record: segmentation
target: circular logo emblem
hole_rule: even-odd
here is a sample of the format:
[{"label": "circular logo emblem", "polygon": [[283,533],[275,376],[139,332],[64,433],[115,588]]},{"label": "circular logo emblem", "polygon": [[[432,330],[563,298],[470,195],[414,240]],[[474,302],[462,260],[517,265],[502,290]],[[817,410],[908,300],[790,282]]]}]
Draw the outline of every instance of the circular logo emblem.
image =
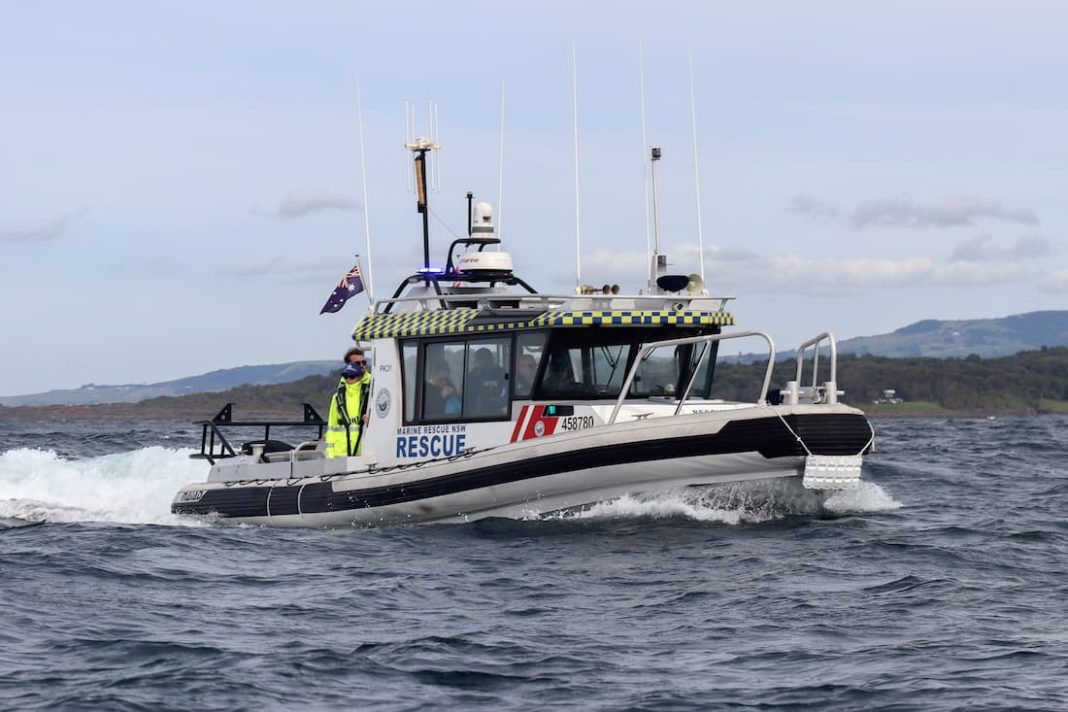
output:
[{"label": "circular logo emblem", "polygon": [[535,436],[540,437],[544,435],[545,429],[545,425],[543,421],[540,420],[534,423],[534,432]]},{"label": "circular logo emblem", "polygon": [[380,417],[385,418],[389,413],[391,405],[391,395],[389,390],[385,388],[382,388],[377,395],[375,403],[377,412]]}]

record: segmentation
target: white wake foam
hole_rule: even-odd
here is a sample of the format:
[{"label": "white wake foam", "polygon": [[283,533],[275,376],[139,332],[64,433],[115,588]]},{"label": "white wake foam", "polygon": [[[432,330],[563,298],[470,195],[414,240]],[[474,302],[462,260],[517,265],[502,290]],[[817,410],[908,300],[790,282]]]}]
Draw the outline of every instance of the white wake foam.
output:
[{"label": "white wake foam", "polygon": [[206,472],[204,463],[189,458],[192,450],[177,450],[154,446],[133,451],[79,460],[64,460],[51,451],[21,448],[0,453],[0,518],[37,522],[112,522],[116,523],[186,525],[195,522],[172,515],[169,510],[172,498],[181,485],[204,479]]},{"label": "white wake foam", "polygon": [[837,492],[828,497],[823,504],[824,508],[832,512],[844,514],[892,511],[901,508],[903,504],[897,501],[878,484],[862,481],[857,488]]},{"label": "white wake foam", "polygon": [[856,489],[827,494],[804,489],[798,481],[776,480],[675,490],[644,495],[626,495],[620,498],[595,504],[587,508],[559,513],[554,517],[583,519],[606,518],[640,518],[663,519],[678,518],[731,525],[760,523],[793,515],[817,515],[829,512],[840,514],[892,511],[903,506],[876,484],[864,481]]}]

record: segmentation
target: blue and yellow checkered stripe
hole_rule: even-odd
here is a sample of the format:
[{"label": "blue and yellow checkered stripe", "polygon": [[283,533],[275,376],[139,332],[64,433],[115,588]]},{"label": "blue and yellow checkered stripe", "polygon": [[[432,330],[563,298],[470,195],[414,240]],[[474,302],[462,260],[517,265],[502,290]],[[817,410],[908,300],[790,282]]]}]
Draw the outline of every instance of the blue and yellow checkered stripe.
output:
[{"label": "blue and yellow checkered stripe", "polygon": [[584,326],[588,325],[609,326],[662,326],[666,325],[689,326],[727,326],[735,324],[732,314],[725,312],[713,312],[690,310],[602,310],[598,311],[562,312],[549,311],[529,322],[529,327],[559,326]]},{"label": "blue and yellow checkered stripe", "polygon": [[365,318],[355,328],[352,335],[356,340],[489,332],[564,326],[729,326],[734,324],[733,315],[727,312],[650,310],[645,311],[633,310],[567,311],[548,311],[532,319],[478,324],[470,324],[477,314],[475,310],[462,309],[407,313],[376,314]]}]

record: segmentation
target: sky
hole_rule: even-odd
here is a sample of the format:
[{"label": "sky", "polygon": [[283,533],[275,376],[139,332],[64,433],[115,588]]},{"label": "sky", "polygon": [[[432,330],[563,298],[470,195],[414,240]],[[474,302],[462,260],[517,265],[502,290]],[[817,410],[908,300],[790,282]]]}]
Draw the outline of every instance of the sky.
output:
[{"label": "sky", "polygon": [[[501,236],[519,274],[546,293],[575,289],[576,217],[571,48],[576,60],[582,282],[619,284],[630,293],[643,286],[647,235],[643,167],[647,145],[663,147],[658,170],[661,241],[675,272],[700,271],[689,72],[692,57],[705,274],[710,292],[731,297],[739,329],[768,331],[784,349],[826,329],[843,338],[884,333],[921,319],[987,318],[1068,306],[1068,42],[1068,6],[1056,1],[810,2],[416,2],[398,3],[229,1],[0,2],[0,394],[12,395],[87,384],[157,382],[233,366],[340,357],[368,303],[361,295],[338,314],[318,315],[322,305],[358,252],[380,299],[421,263],[421,222],[406,180],[405,103],[413,102],[419,133],[426,133],[428,101],[436,102],[440,119],[440,187],[430,195],[432,260],[439,264],[452,237],[466,231],[466,191],[497,205]],[[367,205],[360,167],[360,104],[365,145]],[[502,86],[504,98],[504,179],[499,186]],[[647,144],[642,144],[640,77],[644,76]],[[371,238],[371,260],[365,246],[365,210]]]}]

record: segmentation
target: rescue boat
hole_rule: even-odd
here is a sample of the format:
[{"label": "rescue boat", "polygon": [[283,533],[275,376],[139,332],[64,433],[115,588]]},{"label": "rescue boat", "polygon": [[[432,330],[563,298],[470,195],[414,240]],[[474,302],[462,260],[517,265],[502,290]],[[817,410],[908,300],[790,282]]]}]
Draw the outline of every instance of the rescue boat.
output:
[{"label": "rescue boat", "polygon": [[[430,269],[424,182],[420,187],[419,207],[423,215],[424,267],[403,280],[390,299],[377,300],[351,333],[355,342],[366,345],[373,378],[366,403],[370,416],[359,456],[326,458],[322,440],[325,423],[309,405],[301,421],[236,422],[229,405],[203,426],[200,457],[211,465],[205,481],[183,486],[172,501],[172,512],[252,525],[291,527],[337,527],[422,522],[465,522],[487,517],[535,517],[631,494],[744,481],[794,477],[811,490],[839,490],[858,486],[863,457],[873,446],[875,433],[862,411],[838,401],[836,341],[827,331],[798,345],[795,377],[779,388],[771,388],[777,347],[764,331],[734,331],[735,317],[726,309],[733,297],[712,297],[694,277],[661,274],[664,260],[653,256],[654,277],[645,293],[623,296],[614,285],[562,295],[541,294],[515,273],[511,259],[492,231],[492,209],[484,203],[469,211],[469,235],[451,243],[443,269]],[[746,338],[765,342],[768,364],[751,398],[743,401],[717,397],[717,357],[724,341]],[[263,427],[263,437],[235,449],[225,434],[228,428]],[[296,444],[271,438],[271,432],[304,427],[319,432]],[[431,145],[413,145],[417,167]]]}]

